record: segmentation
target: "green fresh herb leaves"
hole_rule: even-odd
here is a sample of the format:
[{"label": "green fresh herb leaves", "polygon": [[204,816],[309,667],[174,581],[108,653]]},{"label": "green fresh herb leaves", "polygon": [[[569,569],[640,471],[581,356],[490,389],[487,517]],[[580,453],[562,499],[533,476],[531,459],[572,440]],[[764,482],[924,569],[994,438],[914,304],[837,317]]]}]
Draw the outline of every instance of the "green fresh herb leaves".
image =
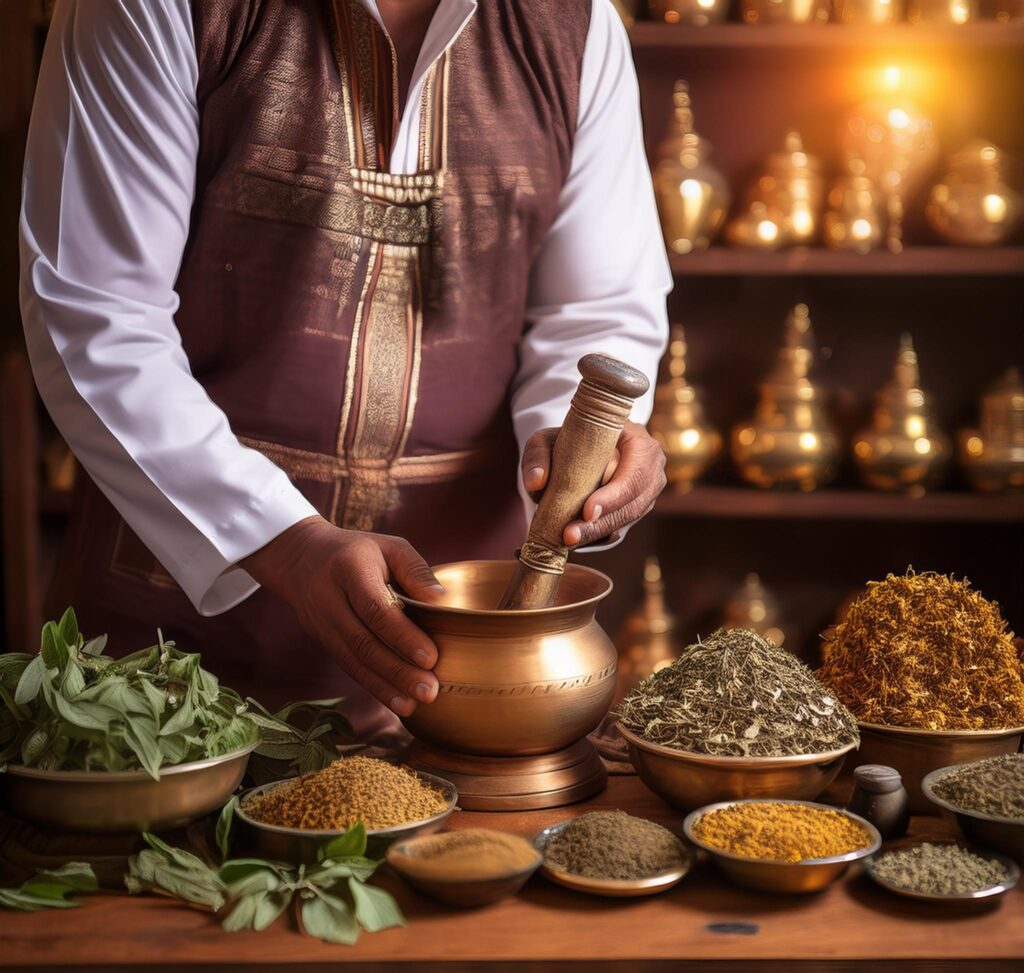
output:
[{"label": "green fresh herb leaves", "polygon": [[59,622],[47,622],[42,631],[40,654],[0,656],[0,766],[12,761],[45,769],[113,771],[141,769],[158,779],[161,767],[231,753],[255,741],[259,732],[239,695],[219,685],[216,678],[201,667],[199,655],[183,653],[161,639],[157,645],[117,660],[102,654],[107,641],[103,636],[85,643],[70,607]]},{"label": "green fresh herb leaves", "polygon": [[[272,924],[295,901],[297,918],[304,933],[329,942],[347,944],[356,942],[360,929],[373,932],[404,924],[404,917],[392,896],[384,890],[364,884],[381,862],[365,858],[366,832],[359,824],[321,849],[315,866],[296,866],[250,858],[225,860],[219,869],[212,868],[192,854],[169,846],[151,834],[143,835],[149,846],[131,859],[125,883],[131,893],[150,891],[173,896],[196,905],[226,912],[221,924],[226,931],[261,930]],[[226,853],[235,803],[234,799],[223,809],[217,825],[217,841],[222,853]]]},{"label": "green fresh herb leaves", "polygon": [[257,785],[313,772],[324,768],[338,758],[338,747],[353,744],[354,736],[351,725],[338,708],[342,698],[290,703],[275,713],[270,712],[254,699],[248,698],[248,716],[260,730],[261,742],[250,761],[247,775]]},{"label": "green fresh herb leaves", "polygon": [[0,888],[0,907],[29,912],[44,908],[76,908],[80,903],[68,897],[74,894],[97,891],[98,881],[90,865],[80,862],[71,862],[55,870],[41,870],[17,888]]}]

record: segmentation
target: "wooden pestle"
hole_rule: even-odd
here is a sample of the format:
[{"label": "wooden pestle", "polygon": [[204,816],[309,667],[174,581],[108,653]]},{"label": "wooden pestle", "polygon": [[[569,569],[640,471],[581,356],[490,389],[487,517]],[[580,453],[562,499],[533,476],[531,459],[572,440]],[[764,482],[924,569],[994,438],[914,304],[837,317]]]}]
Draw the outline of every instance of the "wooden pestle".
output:
[{"label": "wooden pestle", "polygon": [[598,354],[583,356],[577,365],[582,377],[554,444],[548,482],[531,523],[527,540],[517,553],[518,563],[498,606],[499,610],[533,609],[546,607],[553,602],[568,554],[563,538],[564,528],[579,516],[586,499],[600,484],[635,399],[647,391],[650,382],[642,372],[614,358]]}]

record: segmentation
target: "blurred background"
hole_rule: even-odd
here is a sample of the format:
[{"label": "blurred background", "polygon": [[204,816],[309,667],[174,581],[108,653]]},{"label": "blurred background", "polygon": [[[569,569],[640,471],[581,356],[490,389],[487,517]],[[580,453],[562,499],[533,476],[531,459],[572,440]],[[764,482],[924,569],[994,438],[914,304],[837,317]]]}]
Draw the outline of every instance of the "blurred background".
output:
[{"label": "blurred background", "polygon": [[[866,582],[909,567],[965,575],[1001,605],[1012,628],[1024,628],[1024,389],[1024,264],[1021,191],[1024,154],[1024,0],[625,0],[617,4],[630,32],[639,77],[649,157],[676,285],[668,306],[677,329],[663,365],[652,428],[669,454],[672,483],[655,510],[617,549],[589,560],[616,581],[601,621],[619,640],[625,681],[644,674],[723,622],[757,627],[813,663],[822,633]],[[37,400],[23,352],[17,301],[17,218],[22,148],[48,12],[44,0],[0,0],[0,301],[3,587],[0,646],[34,648],[75,474],[74,463]]]}]

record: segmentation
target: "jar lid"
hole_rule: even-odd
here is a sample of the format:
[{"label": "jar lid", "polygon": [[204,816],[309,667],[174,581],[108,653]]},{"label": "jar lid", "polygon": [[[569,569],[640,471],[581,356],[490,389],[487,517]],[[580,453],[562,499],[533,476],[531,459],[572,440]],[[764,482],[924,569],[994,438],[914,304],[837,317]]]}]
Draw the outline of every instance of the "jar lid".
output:
[{"label": "jar lid", "polygon": [[888,793],[896,790],[902,786],[902,779],[897,769],[884,765],[868,764],[857,767],[854,771],[854,778],[856,785],[866,791],[874,793]]}]

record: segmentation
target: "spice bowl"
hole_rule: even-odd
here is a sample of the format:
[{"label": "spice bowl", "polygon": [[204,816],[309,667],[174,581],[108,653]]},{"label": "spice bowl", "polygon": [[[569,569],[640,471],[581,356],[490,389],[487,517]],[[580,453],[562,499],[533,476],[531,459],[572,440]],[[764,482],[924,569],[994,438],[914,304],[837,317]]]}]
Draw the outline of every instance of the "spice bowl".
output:
[{"label": "spice bowl", "polygon": [[[543,862],[540,867],[541,874],[555,883],[579,892],[605,897],[641,897],[666,891],[679,883],[688,873],[692,865],[692,856],[680,841],[684,857],[681,865],[638,879],[613,879],[595,878],[572,873]],[[534,845],[543,857],[552,838],[572,823],[571,819],[542,830],[534,840]]]},{"label": "spice bowl", "polygon": [[700,849],[707,853],[721,873],[737,884],[760,891],[780,893],[807,893],[820,891],[841,877],[852,863],[874,854],[881,846],[881,838],[874,826],[862,818],[845,810],[811,802],[785,799],[787,803],[829,810],[848,818],[863,828],[872,839],[868,845],[842,855],[792,862],[774,861],[740,856],[706,844],[694,835],[694,825],[706,814],[740,804],[775,803],[779,799],[754,799],[742,801],[728,801],[712,804],[692,812],[686,817],[683,827],[687,839]]},{"label": "spice bowl", "polygon": [[[895,884],[879,874],[876,865],[882,853],[876,853],[864,861],[864,870],[871,880],[881,887],[894,894],[919,901],[959,908],[988,905],[1014,887],[1020,879],[1020,870],[1016,863],[1008,856],[979,847],[972,847],[967,849],[979,856],[998,863],[1005,871],[1006,876],[1004,880],[982,889],[969,892],[940,894],[913,890]],[[898,844],[892,848],[908,848],[919,842],[904,842]],[[943,844],[954,844],[957,842],[943,842]]]},{"label": "spice bowl", "polygon": [[946,815],[954,819],[965,837],[983,847],[998,850],[1024,863],[1024,821],[961,808],[938,796],[934,790],[934,785],[946,775],[957,770],[957,765],[937,769],[926,775],[921,784],[923,796]]},{"label": "spice bowl", "polygon": [[745,798],[770,798],[800,800],[812,800],[820,795],[840,772],[847,755],[857,745],[852,743],[840,749],[823,753],[775,757],[721,757],[688,752],[648,742],[619,723],[619,731],[627,743],[631,760],[642,782],[657,795],[676,808],[689,811],[720,801]]},{"label": "spice bowl", "polygon": [[43,826],[82,833],[127,833],[141,831],[163,831],[185,826],[222,807],[243,779],[251,752],[260,744],[254,738],[247,746],[228,754],[161,768],[159,779],[153,779],[146,770],[111,771],[73,771],[47,770],[10,764],[2,776],[3,806],[7,813]]},{"label": "spice bowl", "polygon": [[403,858],[416,856],[418,846],[432,836],[422,834],[415,837],[397,841],[387,850],[387,862],[410,886],[427,896],[448,905],[464,908],[474,908],[492,904],[517,893],[542,864],[542,855],[538,852],[534,861],[525,867],[495,877],[451,879],[418,875],[403,864]]},{"label": "spice bowl", "polygon": [[923,792],[922,783],[926,776],[939,769],[1019,751],[1024,727],[989,730],[932,730],[859,723],[861,741],[857,756],[857,764],[881,764],[893,767],[900,773],[909,796],[912,814],[935,814],[937,801]]},{"label": "spice bowl", "polygon": [[[235,814],[239,835],[243,843],[251,852],[267,859],[302,864],[316,863],[318,851],[324,844],[345,833],[345,829],[304,829],[268,824],[256,820],[246,813],[246,803],[288,781],[274,781],[242,792]],[[453,784],[441,778],[417,771],[416,775],[424,783],[442,791],[446,804],[445,810],[428,818],[383,829],[366,829],[367,838],[379,844],[386,844],[439,831],[457,807],[458,793]]]}]

